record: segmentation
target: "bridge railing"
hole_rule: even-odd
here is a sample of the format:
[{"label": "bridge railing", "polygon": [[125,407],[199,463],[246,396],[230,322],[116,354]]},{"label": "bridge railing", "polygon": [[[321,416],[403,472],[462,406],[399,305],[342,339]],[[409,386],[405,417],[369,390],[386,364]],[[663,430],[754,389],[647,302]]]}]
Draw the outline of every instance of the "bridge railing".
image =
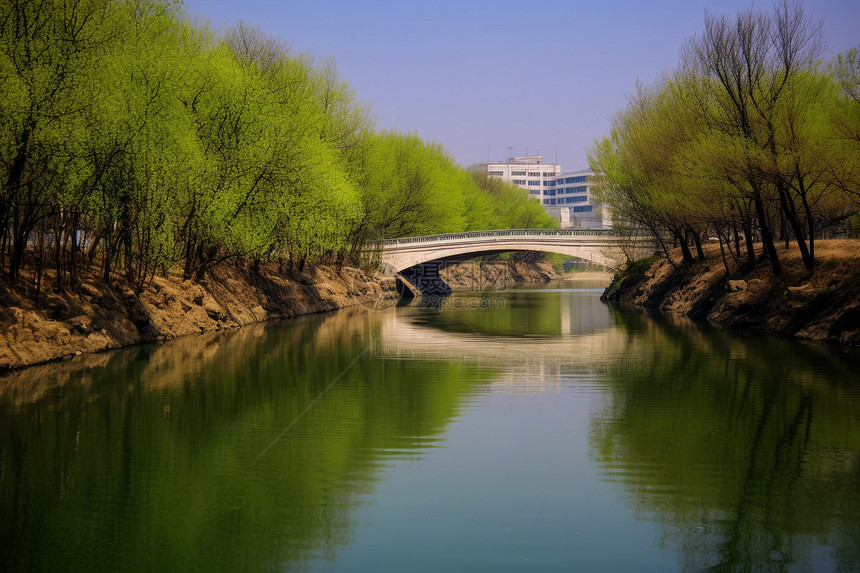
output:
[{"label": "bridge railing", "polygon": [[511,230],[497,230],[477,231],[420,236],[381,240],[372,244],[371,248],[381,249],[410,245],[416,245],[467,239],[488,238],[507,238],[522,237],[543,238],[584,237],[607,240],[622,238],[611,230],[563,229],[513,229]]}]

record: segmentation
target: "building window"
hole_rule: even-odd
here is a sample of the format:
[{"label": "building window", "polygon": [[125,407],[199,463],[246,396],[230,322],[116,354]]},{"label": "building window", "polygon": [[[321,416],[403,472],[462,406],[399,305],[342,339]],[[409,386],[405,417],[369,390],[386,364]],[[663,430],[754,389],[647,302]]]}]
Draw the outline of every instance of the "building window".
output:
[{"label": "building window", "polygon": [[504,171],[490,171],[487,173],[491,176],[500,176],[498,177],[504,176]]},{"label": "building window", "polygon": [[575,206],[573,207],[574,213],[581,213],[592,212],[593,208],[590,204],[585,206]]},{"label": "building window", "polygon": [[530,172],[529,171],[528,176],[533,177],[540,177],[541,173],[539,172]]},{"label": "building window", "polygon": [[544,205],[550,205],[550,199],[544,199],[543,202]]},{"label": "building window", "polygon": [[511,176],[526,176],[527,171],[512,171],[511,174]]},{"label": "building window", "polygon": [[529,186],[540,186],[541,182],[538,180],[529,180],[528,183]]},{"label": "building window", "polygon": [[565,187],[559,192],[564,194],[583,193],[587,193],[587,186],[577,186],[575,187]]},{"label": "building window", "polygon": [[577,196],[569,197],[565,198],[565,203],[577,203],[584,202],[587,200],[587,196],[581,195],[583,196]]},{"label": "building window", "polygon": [[526,180],[522,179],[513,179],[512,182],[515,185],[526,185]]},{"label": "building window", "polygon": [[588,180],[586,176],[577,176],[575,177],[571,177],[565,178],[564,183],[567,184],[580,183],[584,183]]}]

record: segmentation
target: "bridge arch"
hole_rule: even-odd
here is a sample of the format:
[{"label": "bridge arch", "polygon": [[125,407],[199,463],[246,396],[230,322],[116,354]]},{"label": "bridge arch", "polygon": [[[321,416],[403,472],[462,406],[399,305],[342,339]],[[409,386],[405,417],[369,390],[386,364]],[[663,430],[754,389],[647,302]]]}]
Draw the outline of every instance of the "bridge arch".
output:
[{"label": "bridge arch", "polygon": [[483,255],[521,251],[536,251],[563,254],[611,267],[617,266],[618,262],[606,253],[608,249],[619,245],[623,239],[611,231],[570,229],[558,230],[537,230],[524,230],[480,231],[405,238],[382,241],[376,245],[383,271],[391,273],[400,273],[414,266],[432,262],[448,264],[467,260]]}]

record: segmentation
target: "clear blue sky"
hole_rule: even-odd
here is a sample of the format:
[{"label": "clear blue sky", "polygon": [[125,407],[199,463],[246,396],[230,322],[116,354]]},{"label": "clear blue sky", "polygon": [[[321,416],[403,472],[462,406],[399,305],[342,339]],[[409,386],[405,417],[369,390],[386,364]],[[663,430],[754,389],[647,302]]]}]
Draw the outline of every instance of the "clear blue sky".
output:
[{"label": "clear blue sky", "polygon": [[[359,99],[372,108],[378,127],[414,132],[424,139],[442,144],[461,165],[505,159],[511,146],[513,155],[542,154],[550,162],[556,159],[567,172],[587,167],[586,150],[594,140],[608,133],[611,116],[626,105],[625,94],[632,93],[637,79],[650,83],[662,72],[676,67],[683,40],[702,30],[705,11],[732,14],[751,7],[772,10],[772,2],[732,0],[572,1],[539,0],[515,2],[504,0],[359,1],[333,0],[185,0],[190,14],[208,21],[213,28],[222,29],[242,19],[291,44],[293,52],[307,52],[319,62],[334,56],[341,75],[356,91]],[[806,0],[805,10],[823,23],[828,45],[827,58],[860,44],[860,0]]]}]

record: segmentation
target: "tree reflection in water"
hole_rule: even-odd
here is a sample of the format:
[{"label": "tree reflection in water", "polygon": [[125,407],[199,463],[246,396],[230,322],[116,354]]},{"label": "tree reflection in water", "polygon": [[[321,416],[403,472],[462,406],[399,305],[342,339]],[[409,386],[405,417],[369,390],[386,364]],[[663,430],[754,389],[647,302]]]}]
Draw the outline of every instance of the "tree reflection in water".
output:
[{"label": "tree reflection in water", "polygon": [[445,360],[401,362],[372,359],[367,351],[380,320],[380,314],[346,311],[273,326],[262,325],[223,336],[189,337],[158,346],[140,347],[27,370],[4,378],[0,398],[0,570],[250,570],[278,568],[314,557],[332,557],[336,548],[349,542],[353,522],[350,510],[362,503],[362,494],[372,491],[380,469],[395,458],[416,458],[435,444],[475,382],[493,376],[492,371]]},{"label": "tree reflection in water", "polygon": [[621,484],[629,502],[643,518],[662,525],[662,545],[677,547],[686,570],[768,570],[785,566],[853,570],[860,568],[858,549],[860,537],[860,401],[856,384],[843,378],[844,387],[832,382],[832,373],[859,372],[856,355],[829,348],[806,346],[773,339],[742,339],[685,325],[674,326],[637,315],[623,315],[632,337],[649,341],[643,345],[631,344],[631,355],[609,374],[610,405],[592,421],[592,457],[602,465],[604,479]]},{"label": "tree reflection in water", "polygon": [[[549,504],[548,526],[579,524],[575,506],[567,513],[570,471],[588,492],[623,492],[623,500],[601,500],[605,507],[631,506],[642,521],[657,524],[657,545],[677,551],[681,567],[689,570],[860,569],[860,389],[853,378],[860,369],[857,354],[769,339],[741,339],[691,326],[611,311],[594,298],[510,291],[502,308],[398,308],[383,312],[345,311],[211,337],[194,337],[31,369],[0,379],[0,567],[4,570],[136,570],[251,570],[290,569],[337,558],[354,545],[359,507],[386,502],[372,497],[385,467],[421,459],[421,474],[448,475],[449,467],[425,467],[430,449],[440,447],[452,420],[463,415],[473,435],[485,440],[491,396],[500,396],[506,415],[537,427],[547,416],[547,408],[534,408],[536,392],[562,418],[566,406],[591,415],[587,450],[564,463],[534,458],[538,451],[556,454],[543,434],[538,445],[517,429],[518,440],[494,444],[509,459],[535,459],[521,484],[515,467],[510,467],[493,505],[521,502],[538,479],[556,503]],[[543,548],[550,531],[536,530],[532,539]],[[545,562],[566,562],[560,544]],[[560,473],[547,476],[534,474],[545,463]],[[590,562],[601,563],[600,546]],[[606,522],[607,532],[624,523]]]}]

